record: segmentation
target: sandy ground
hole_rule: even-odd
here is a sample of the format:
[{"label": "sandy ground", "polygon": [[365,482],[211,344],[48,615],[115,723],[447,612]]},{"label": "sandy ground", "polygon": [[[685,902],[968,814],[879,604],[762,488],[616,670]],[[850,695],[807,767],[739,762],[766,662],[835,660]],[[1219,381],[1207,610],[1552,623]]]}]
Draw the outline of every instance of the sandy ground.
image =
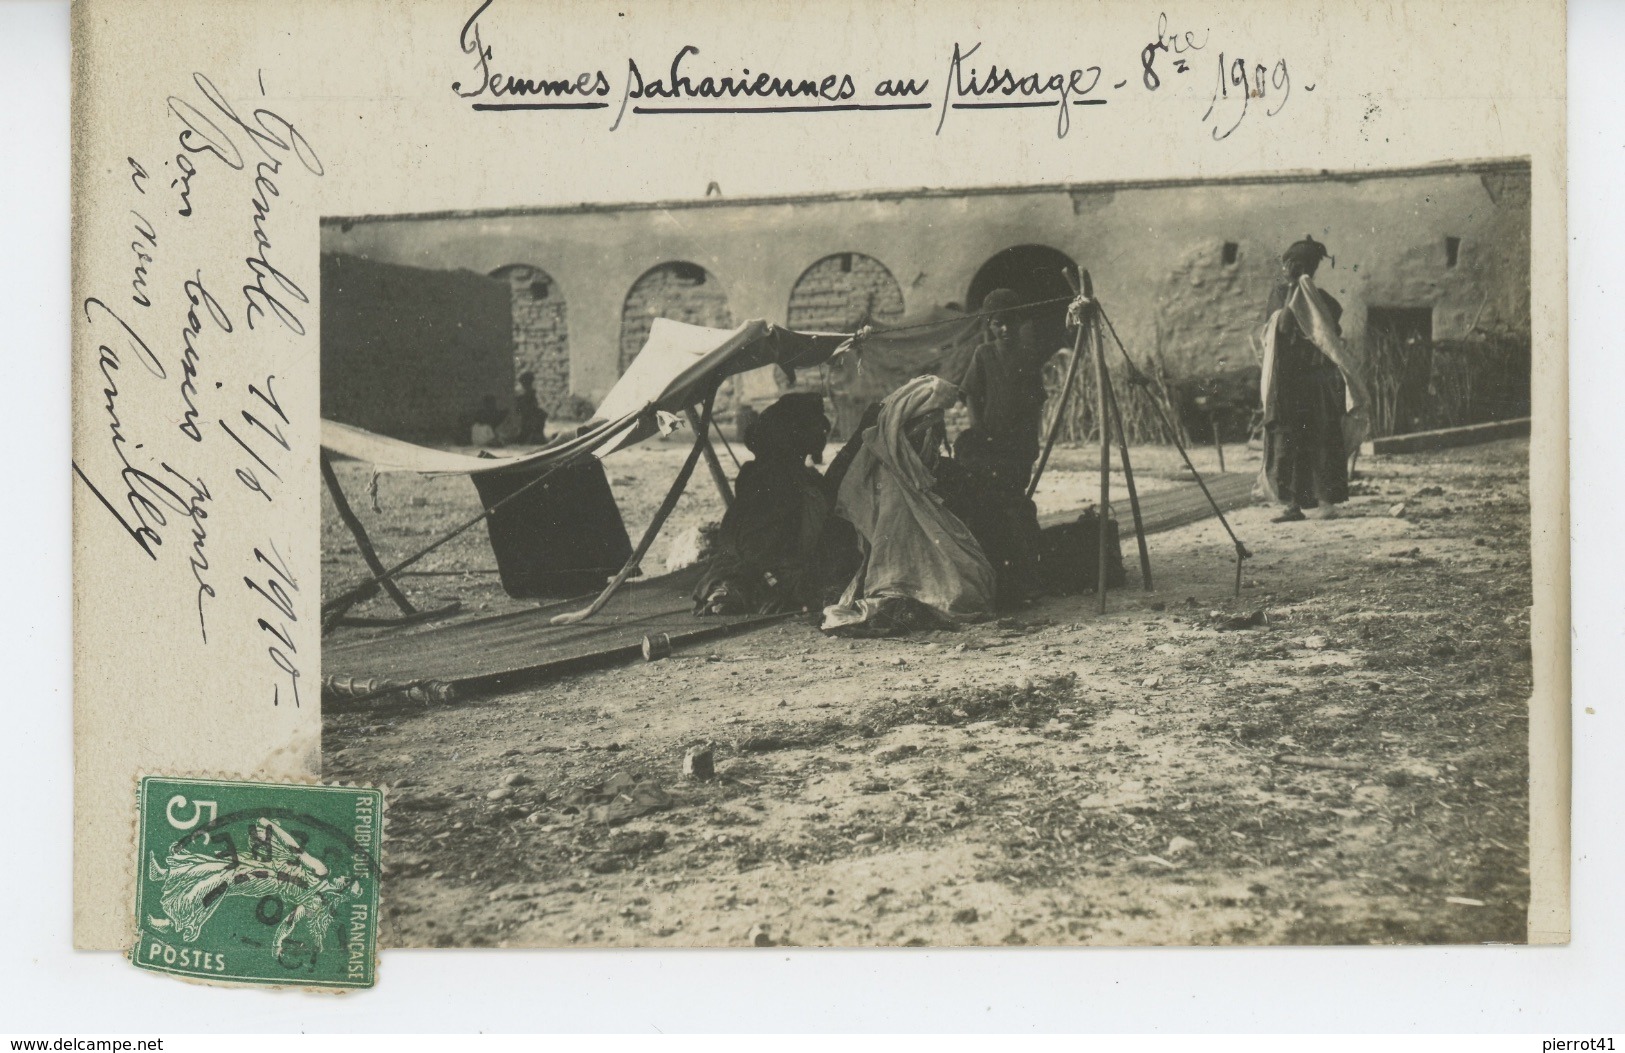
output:
[{"label": "sandy ground", "polygon": [[[326,776],[389,785],[384,938],[389,945],[852,945],[1521,942],[1528,896],[1526,714],[1530,686],[1527,445],[1514,441],[1443,453],[1363,459],[1355,496],[1336,519],[1273,526],[1263,506],[1232,516],[1253,552],[1240,600],[1232,598],[1231,546],[1214,522],[1153,537],[1157,592],[1114,591],[1102,617],[1092,596],[1047,599],[1015,619],[899,640],[834,641],[804,621],[779,625],[669,658],[561,681],[533,692],[442,708],[376,708],[326,717]],[[491,558],[479,537],[448,555],[444,592],[465,596]],[[603,783],[618,776],[659,809],[612,825],[602,817]],[[684,749],[713,743],[717,778],[683,779]],[[397,551],[429,533],[429,515],[385,529],[379,543]],[[1085,451],[1066,451],[1075,505],[1092,490]],[[382,506],[414,509],[404,478],[384,481]],[[652,477],[669,451],[658,451],[611,476]],[[1144,475],[1178,476],[1166,452],[1146,451]],[[698,488],[685,515],[701,517],[713,496]],[[331,567],[354,568],[353,554],[334,551]]]}]

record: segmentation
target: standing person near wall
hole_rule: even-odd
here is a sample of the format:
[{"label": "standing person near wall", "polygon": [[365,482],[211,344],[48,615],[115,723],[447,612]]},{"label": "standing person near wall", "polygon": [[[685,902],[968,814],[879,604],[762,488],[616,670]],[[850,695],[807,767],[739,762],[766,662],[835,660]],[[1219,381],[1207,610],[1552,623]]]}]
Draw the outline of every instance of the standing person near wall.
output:
[{"label": "standing person near wall", "polygon": [[1035,504],[1025,492],[1040,451],[1040,436],[1046,392],[1042,370],[1055,349],[1041,347],[1031,320],[1020,318],[1020,299],[1014,291],[1002,288],[991,291],[983,301],[984,334],[963,380],[963,391],[971,422],[955,444],[955,459],[968,473],[962,484],[975,493],[973,500],[958,503],[971,515],[973,527],[998,575],[1000,607],[1019,606],[1041,592],[1034,565],[1040,538]]},{"label": "standing person near wall", "polygon": [[983,303],[983,340],[975,351],[961,386],[971,422],[965,433],[973,436],[978,461],[985,461],[1007,484],[1024,491],[1039,453],[1043,406],[1046,398],[1042,369],[1054,350],[1037,348],[1031,322],[1020,319],[1020,299],[1014,291],[1000,288],[989,293]]},{"label": "standing person near wall", "polygon": [[1344,416],[1362,414],[1367,401],[1359,368],[1340,334],[1341,304],[1315,286],[1313,278],[1321,260],[1329,257],[1324,245],[1307,236],[1282,253],[1282,281],[1272,290],[1266,313],[1261,391],[1265,430],[1264,488],[1269,497],[1286,507],[1272,522],[1304,521],[1304,509],[1323,507],[1328,518],[1336,505],[1348,500],[1348,465]]}]

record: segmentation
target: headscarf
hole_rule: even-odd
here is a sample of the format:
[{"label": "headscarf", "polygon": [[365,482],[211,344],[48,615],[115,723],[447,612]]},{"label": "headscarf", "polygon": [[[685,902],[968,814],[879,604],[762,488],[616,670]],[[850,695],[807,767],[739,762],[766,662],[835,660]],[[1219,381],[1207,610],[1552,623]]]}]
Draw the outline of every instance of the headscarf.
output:
[{"label": "headscarf", "polygon": [[1322,259],[1328,258],[1329,254],[1324,244],[1317,241],[1307,233],[1303,239],[1292,244],[1282,254],[1283,262],[1301,264],[1307,271],[1313,271]]},{"label": "headscarf", "polygon": [[815,463],[821,463],[824,446],[829,434],[830,424],[824,413],[822,396],[808,392],[793,392],[783,396],[760,414],[747,428],[744,438],[745,445],[758,458],[783,456],[798,460],[811,455]]},{"label": "headscarf", "polygon": [[912,379],[883,401],[876,427],[866,434],[864,446],[900,479],[915,489],[928,490],[936,483],[935,475],[927,468],[917,448],[909,441],[911,431],[918,435],[920,429],[909,427],[926,419],[933,413],[942,414],[958,402],[962,394],[957,386],[940,377],[926,376]]},{"label": "headscarf", "polygon": [[1283,313],[1290,312],[1300,333],[1322,354],[1337,366],[1345,381],[1345,441],[1352,445],[1364,440],[1369,424],[1368,416],[1372,398],[1366,383],[1364,366],[1355,347],[1342,337],[1337,323],[1324,303],[1324,296],[1308,275],[1301,275],[1291,287],[1285,306],[1271,315],[1262,332],[1264,355],[1261,373],[1261,398],[1266,424],[1278,419],[1277,388],[1275,381],[1276,342],[1279,338],[1279,322]]}]

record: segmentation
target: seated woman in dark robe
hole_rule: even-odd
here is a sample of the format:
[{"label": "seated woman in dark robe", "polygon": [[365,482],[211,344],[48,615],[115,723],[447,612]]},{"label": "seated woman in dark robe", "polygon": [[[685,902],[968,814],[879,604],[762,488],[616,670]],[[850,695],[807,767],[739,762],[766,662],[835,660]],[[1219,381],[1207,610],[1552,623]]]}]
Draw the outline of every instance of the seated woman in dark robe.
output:
[{"label": "seated woman in dark robe", "polygon": [[711,565],[695,589],[696,615],[768,613],[801,609],[821,602],[817,557],[829,510],[820,474],[806,462],[820,463],[830,428],[820,395],[794,392],[779,399],[751,423],[743,439],[754,458],[743,466],[736,480],[734,501],[722,520]]},{"label": "seated woman in dark robe", "polygon": [[948,509],[966,523],[995,570],[997,583],[995,606],[1003,611],[1022,607],[1043,591],[1035,563],[1042,540],[1035,503],[1025,494],[1025,476],[1010,473],[1007,460],[990,451],[986,434],[973,427],[963,432],[953,446],[953,458],[945,458],[938,471],[936,491]]}]

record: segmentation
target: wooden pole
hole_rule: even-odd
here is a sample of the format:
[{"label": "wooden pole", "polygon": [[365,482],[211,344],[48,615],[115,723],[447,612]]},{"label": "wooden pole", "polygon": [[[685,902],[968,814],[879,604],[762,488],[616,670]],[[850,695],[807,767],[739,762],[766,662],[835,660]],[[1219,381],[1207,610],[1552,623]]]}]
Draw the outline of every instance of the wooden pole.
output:
[{"label": "wooden pole", "polygon": [[[1115,391],[1111,386],[1108,373],[1106,390],[1118,439],[1120,456],[1123,464],[1137,543],[1142,576],[1142,587],[1144,591],[1153,591],[1152,576],[1146,537],[1131,464],[1125,429]],[[1097,345],[1103,349],[1104,344],[1098,331],[1099,322],[1095,320]],[[1104,520],[1102,520],[1102,531],[1104,536]]]},{"label": "wooden pole", "polygon": [[579,623],[597,614],[619,588],[639,566],[684,491],[704,448],[709,448],[708,429],[711,418],[711,401],[707,399],[703,415],[695,429],[695,441],[676,478],[636,548],[622,568],[592,603],[587,608],[554,616],[549,623],[556,626]]},{"label": "wooden pole", "polygon": [[[1149,403],[1173,439],[1184,462],[1213,509],[1214,514],[1228,534],[1236,550],[1236,594],[1239,599],[1242,582],[1242,563],[1252,555],[1237,535],[1191,459],[1178,430],[1160,401],[1147,390]],[[1097,303],[1097,317],[1111,333],[1130,370],[1131,381],[1144,386],[1144,376],[1129,355],[1107,313]],[[1097,326],[1097,340],[1102,337]]]},{"label": "wooden pole", "polygon": [[[732,507],[734,495],[725,470],[716,453],[707,433],[707,437],[701,451],[707,463],[708,468],[726,508]],[[691,408],[684,412],[690,424],[698,435],[701,430],[701,422],[698,414]]]},{"label": "wooden pole", "polygon": [[[1035,493],[1063,423],[1066,407],[1073,390],[1083,352],[1085,332],[1088,326],[1088,319],[1080,319],[1072,356],[1059,398],[1055,413],[1039,458],[1025,494],[1030,499]],[[1080,292],[1079,285],[1070,271],[1063,269],[1063,274],[1076,292]],[[1088,274],[1084,271],[1083,280],[1085,288],[1089,288],[1091,284]],[[1087,296],[1090,292],[1081,292]]]},{"label": "wooden pole", "polygon": [[[350,506],[337,478],[325,449],[320,451],[319,464],[322,475],[341,519],[350,531],[366,564],[385,591],[404,613],[410,615],[418,613],[394,581],[385,576],[386,572],[372,545],[363,525]],[[360,600],[377,593],[375,589]]]},{"label": "wooden pole", "polygon": [[1107,608],[1107,586],[1108,542],[1106,526],[1110,497],[1110,431],[1107,401],[1104,346],[1098,326],[1091,326],[1095,337],[1094,342],[1095,374],[1097,390],[1096,422],[1099,434],[1099,463],[1100,467],[1098,512],[1099,520],[1097,573],[1097,588],[1099,596],[1099,612],[1105,615]]}]

